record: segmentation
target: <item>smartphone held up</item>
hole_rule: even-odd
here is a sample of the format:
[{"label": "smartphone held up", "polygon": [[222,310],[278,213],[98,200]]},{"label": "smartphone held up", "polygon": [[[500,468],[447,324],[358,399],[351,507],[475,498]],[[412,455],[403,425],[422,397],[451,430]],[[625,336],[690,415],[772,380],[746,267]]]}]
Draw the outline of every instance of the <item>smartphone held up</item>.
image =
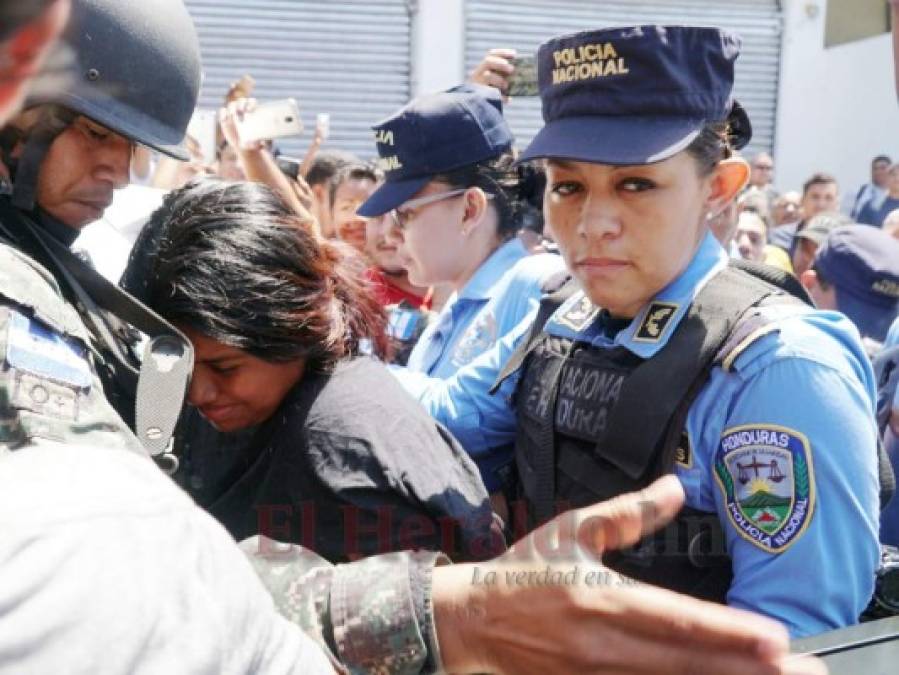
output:
[{"label": "smartphone held up", "polygon": [[536,56],[520,56],[513,60],[514,71],[510,77],[507,95],[512,97],[521,96],[539,96],[539,91],[537,77]]},{"label": "smartphone held up", "polygon": [[295,99],[291,98],[259,104],[256,108],[244,113],[240,119],[236,120],[237,131],[241,144],[250,144],[261,141],[300,135],[303,130],[303,126],[298,105]]}]

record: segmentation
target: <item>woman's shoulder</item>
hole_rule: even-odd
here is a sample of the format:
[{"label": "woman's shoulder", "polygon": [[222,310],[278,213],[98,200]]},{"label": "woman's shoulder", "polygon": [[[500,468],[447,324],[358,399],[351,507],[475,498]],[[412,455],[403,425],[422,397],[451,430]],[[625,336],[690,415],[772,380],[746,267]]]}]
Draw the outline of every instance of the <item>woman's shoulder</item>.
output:
[{"label": "woman's shoulder", "polygon": [[547,278],[565,269],[565,263],[560,255],[553,253],[540,253],[529,255],[517,261],[508,271],[505,276],[511,284],[540,288]]},{"label": "woman's shoulder", "polygon": [[385,422],[385,415],[402,416],[410,421],[427,417],[423,409],[407,394],[381,361],[365,356],[359,356],[339,362],[331,373],[320,375],[305,420],[305,425],[344,434],[361,433],[382,427]]}]

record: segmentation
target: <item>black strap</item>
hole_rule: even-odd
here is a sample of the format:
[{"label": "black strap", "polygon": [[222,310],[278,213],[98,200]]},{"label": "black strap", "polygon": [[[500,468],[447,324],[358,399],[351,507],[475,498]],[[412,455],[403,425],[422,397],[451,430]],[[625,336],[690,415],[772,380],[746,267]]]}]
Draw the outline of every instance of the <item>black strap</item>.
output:
[{"label": "black strap", "polygon": [[521,369],[528,355],[540,338],[544,325],[558,308],[579,289],[576,282],[569,274],[565,273],[564,278],[553,279],[552,284],[555,288],[549,291],[541,298],[537,313],[533,322],[530,327],[526,336],[519,344],[503,367],[489,391],[490,395],[495,394],[506,378]]},{"label": "black strap", "polygon": [[[151,455],[158,456],[165,452],[181,411],[193,365],[193,350],[186,336],[154,312],[107,280],[55,239],[46,235],[22,213],[13,209],[5,200],[0,199],[0,220],[17,225],[16,232],[53,267],[74,296],[77,310],[102,348],[102,355],[113,370],[115,378],[135,395],[135,433]],[[150,337],[139,371],[111,331],[101,308],[116,318],[127,322]]]},{"label": "black strap", "polygon": [[[536,484],[533,499],[533,510],[537,523],[545,522],[555,516],[556,495],[555,482],[556,460],[554,415],[543,415],[536,424],[535,443],[538,450],[533,461],[533,467],[536,477]],[[562,358],[552,359],[543,374],[547,384],[547,395],[551,401],[555,401],[564,366],[570,354],[571,343],[567,343]]]},{"label": "black strap", "polygon": [[814,308],[814,303],[805,288],[793,274],[767,264],[739,259],[729,259],[730,267],[738,269],[775,286],[808,305]]},{"label": "black strap", "polygon": [[13,205],[25,211],[30,211],[35,207],[35,203],[39,172],[50,146],[57,137],[74,120],[74,114],[57,106],[48,106],[41,114],[40,119],[29,132],[21,156],[17,159],[12,199]]},{"label": "black strap", "polygon": [[[637,367],[624,384],[603,442],[608,447],[626,447],[630,449],[620,457],[620,468],[633,479],[643,476],[656,454],[660,443],[660,430],[668,429],[675,412],[685,405],[689,406],[688,393],[693,392],[695,396],[707,378],[719,350],[745,312],[776,291],[769,285],[737,270],[727,267],[711,278],[699,292],[666,345],[654,356]],[[644,405],[647,391],[655,391],[652,409]],[[660,390],[659,381],[666,384]],[[683,425],[677,429],[678,438]]]}]

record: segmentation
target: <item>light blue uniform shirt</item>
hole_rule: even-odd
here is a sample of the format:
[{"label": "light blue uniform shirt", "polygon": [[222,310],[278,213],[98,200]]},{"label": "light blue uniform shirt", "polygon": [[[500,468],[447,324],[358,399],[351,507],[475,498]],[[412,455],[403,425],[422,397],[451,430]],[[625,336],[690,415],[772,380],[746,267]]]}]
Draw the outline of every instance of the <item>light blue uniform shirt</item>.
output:
[{"label": "light blue uniform shirt", "polygon": [[[390,368],[407,390],[430,410],[429,399],[438,392],[446,392],[445,382],[462,369],[468,370],[487,352],[491,352],[497,342],[516,330],[524,322],[527,326],[532,321],[539,303],[542,284],[549,276],[564,269],[564,263],[559,255],[551,254],[530,255],[517,238],[500,246],[478,269],[462,290],[450,297],[438,316],[423,333],[410,355],[407,367]],[[511,462],[511,447],[498,448],[510,440],[479,437],[470,447],[464,438],[458,438],[478,465],[489,491],[500,487],[494,470]],[[466,400],[454,401],[444,398],[450,408],[460,407],[460,414],[465,415],[470,406]],[[493,379],[480,382],[480,386],[485,392],[493,383]]]},{"label": "light blue uniform shirt", "polygon": [[[689,410],[686,425],[691,447],[687,461],[674,469],[685,489],[687,506],[720,515],[735,577],[727,598],[730,605],[757,611],[784,622],[794,638],[855,623],[870,598],[879,557],[878,532],[879,487],[876,468],[873,373],[854,326],[839,312],[801,311],[775,319],[774,329],[755,341],[737,357],[728,372],[717,367]],[[515,413],[510,399],[518,376],[509,377],[495,397],[488,395],[484,384],[494,378],[527,328],[525,324],[507,334],[496,346],[424,399],[430,411],[470,448],[481,442],[514,439]],[[727,261],[727,255],[709,233],[685,271],[653,299],[677,307],[655,343],[633,339],[645,318],[646,309],[612,339],[605,336],[595,320],[578,332],[557,321],[583,297],[578,292],[546,323],[548,332],[602,347],[619,345],[646,359],[662,349],[699,290]],[[757,526],[772,527],[771,535]]]}]

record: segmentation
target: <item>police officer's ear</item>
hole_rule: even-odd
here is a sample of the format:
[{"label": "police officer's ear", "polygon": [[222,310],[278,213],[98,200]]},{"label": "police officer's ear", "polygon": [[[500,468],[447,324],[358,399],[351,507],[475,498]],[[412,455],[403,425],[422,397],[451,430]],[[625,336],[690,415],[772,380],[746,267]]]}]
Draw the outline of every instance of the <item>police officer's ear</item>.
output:
[{"label": "police officer's ear", "polygon": [[716,214],[721,212],[740,192],[748,182],[750,174],[749,164],[741,157],[732,157],[719,162],[713,170],[710,179],[710,190],[706,206],[709,213]]},{"label": "police officer's ear", "polygon": [[462,234],[466,236],[475,231],[485,220],[489,200],[485,192],[481,188],[473,187],[467,190],[462,196],[464,203],[464,212],[461,227]]}]

